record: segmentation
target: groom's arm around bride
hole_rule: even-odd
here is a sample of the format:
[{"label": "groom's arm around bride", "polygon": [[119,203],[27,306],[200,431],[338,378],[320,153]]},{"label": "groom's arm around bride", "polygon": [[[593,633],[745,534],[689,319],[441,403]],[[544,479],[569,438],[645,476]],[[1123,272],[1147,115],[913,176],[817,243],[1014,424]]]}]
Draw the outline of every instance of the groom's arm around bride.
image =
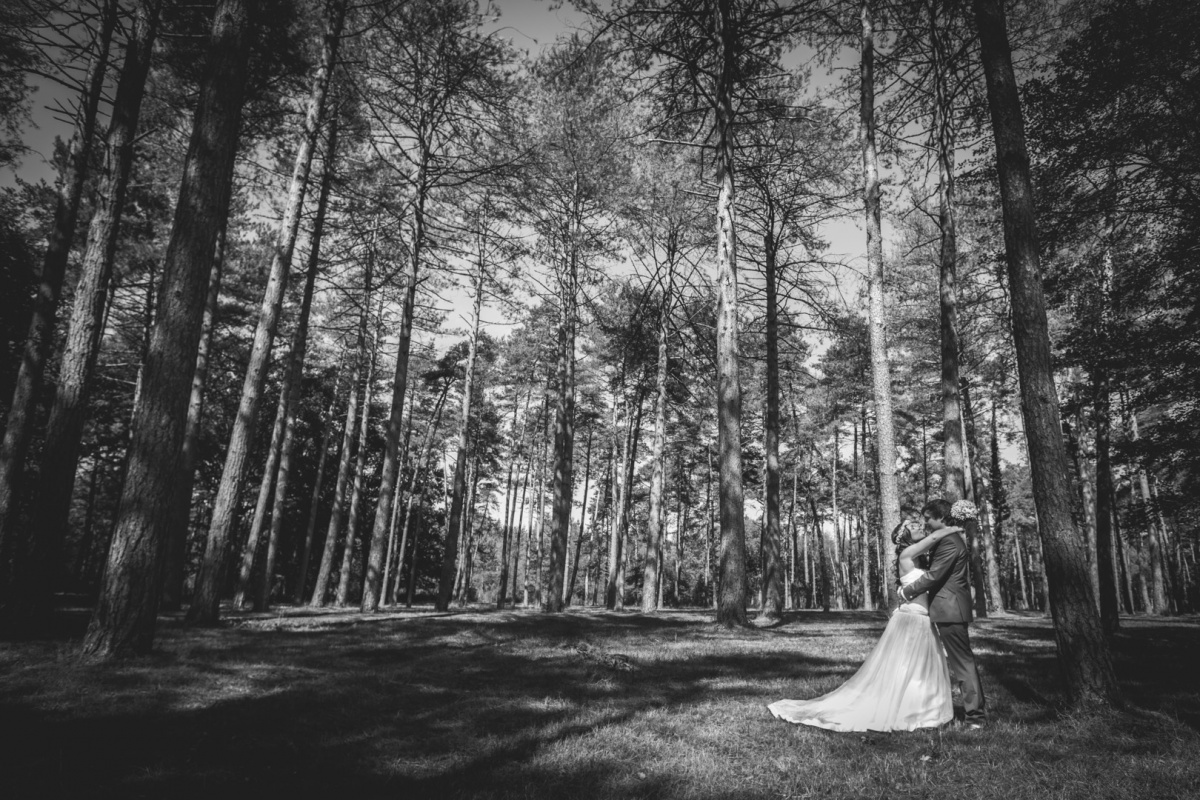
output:
[{"label": "groom's arm around bride", "polygon": [[[911,584],[900,589],[900,599],[907,602],[925,592],[930,594],[930,619],[935,624],[946,651],[952,684],[961,688],[961,706],[955,710],[964,716],[967,724],[982,724],[986,717],[984,696],[969,638],[968,626],[972,619],[972,608],[968,552],[962,537],[954,532],[938,542],[931,552],[931,562],[925,574]],[[932,532],[949,524],[951,506],[946,500],[934,500],[927,504],[923,512],[927,529]]]}]

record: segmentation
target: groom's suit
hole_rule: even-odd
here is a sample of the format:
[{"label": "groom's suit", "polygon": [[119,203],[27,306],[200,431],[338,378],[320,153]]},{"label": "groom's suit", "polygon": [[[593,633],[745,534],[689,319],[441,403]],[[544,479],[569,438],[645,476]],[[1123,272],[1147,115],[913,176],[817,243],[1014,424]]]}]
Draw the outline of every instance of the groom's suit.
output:
[{"label": "groom's suit", "polygon": [[985,717],[985,700],[969,639],[968,626],[973,618],[967,547],[958,533],[953,533],[940,540],[930,551],[930,563],[925,574],[902,590],[903,599],[910,600],[926,592],[930,595],[930,619],[935,624],[946,651],[949,670],[953,684],[961,687],[963,712],[968,722],[981,722]]}]

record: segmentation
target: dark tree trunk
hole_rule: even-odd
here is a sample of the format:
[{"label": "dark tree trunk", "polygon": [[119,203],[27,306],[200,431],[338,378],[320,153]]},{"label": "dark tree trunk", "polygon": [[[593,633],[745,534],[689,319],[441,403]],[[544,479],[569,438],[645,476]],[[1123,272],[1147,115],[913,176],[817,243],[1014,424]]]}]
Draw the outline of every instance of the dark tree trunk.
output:
[{"label": "dark tree trunk", "polygon": [[[581,511],[577,543],[568,581],[563,596],[564,605],[569,605],[575,587],[585,530],[585,524],[588,501],[588,493],[590,486],[591,462],[590,456],[594,431],[594,423],[588,428],[588,435],[585,447],[585,477],[583,488]],[[587,593],[585,587],[584,598],[586,599]]]},{"label": "dark tree trunk", "polygon": [[[88,171],[99,104],[102,96],[110,46],[118,11],[117,0],[105,0],[100,12],[100,24],[84,83],[73,135],[68,144],[65,163],[59,179],[54,220],[49,233],[27,336],[23,347],[12,400],[8,409],[3,438],[0,442],[0,564],[4,564],[6,551],[20,522],[22,497],[27,490],[23,483],[27,455],[33,436],[46,363],[53,345],[56,321],[66,267],[74,236],[81,198]],[[18,588],[4,580],[10,590]]]},{"label": "dark tree trunk", "polygon": [[329,453],[329,442],[337,430],[334,418],[338,399],[338,382],[340,381],[343,362],[339,366],[335,377],[333,395],[326,416],[326,422],[321,440],[318,466],[309,503],[307,521],[296,579],[293,601],[297,604],[303,603],[304,599],[313,542],[315,534],[321,490],[323,483],[325,469]]},{"label": "dark tree trunk", "polygon": [[1093,405],[1095,423],[1096,471],[1095,511],[1096,533],[1095,537],[1101,621],[1105,631],[1111,635],[1119,629],[1119,603],[1113,557],[1113,513],[1112,471],[1110,454],[1111,420],[1110,388],[1107,368],[1098,366],[1092,373]]},{"label": "dark tree trunk", "polygon": [[[414,462],[407,491],[406,506],[398,556],[397,587],[402,574],[410,530],[416,530],[412,524],[418,510],[421,494],[418,490],[419,477],[428,458],[436,432],[440,424],[440,420],[446,397],[452,381],[446,381],[435,407],[432,419],[417,457]],[[413,594],[412,580],[415,575],[415,561],[416,553],[414,532],[413,558],[414,562],[409,579],[406,604],[411,607]]]},{"label": "dark tree trunk", "polygon": [[[554,440],[554,466],[551,527],[551,551],[549,579],[544,601],[544,610],[553,613],[561,612],[563,605],[563,583],[567,556],[574,488],[573,451],[574,446],[575,386],[576,294],[577,252],[572,244],[560,289],[561,316],[559,331],[558,395],[555,413]],[[569,241],[577,241],[579,234],[577,223]]]},{"label": "dark tree trunk", "polygon": [[258,407],[269,364],[272,345],[276,334],[314,153],[320,132],[328,89],[335,66],[347,0],[340,0],[331,5],[322,44],[321,60],[312,81],[302,136],[295,160],[285,210],[279,226],[238,407],[229,441],[192,603],[186,619],[193,624],[211,624],[217,622],[228,543],[232,532],[257,418]]},{"label": "dark tree trunk", "polygon": [[27,539],[28,561],[14,565],[17,587],[13,600],[18,604],[29,603],[29,610],[40,617],[49,609],[68,528],[90,381],[101,339],[121,215],[133,157],[133,145],[158,19],[158,0],[149,0],[138,5],[129,35],[106,139],[106,167],[96,191],[96,206],[90,222],[84,257],[74,292],[74,302],[54,398],[46,430]]},{"label": "dark tree trunk", "polygon": [[163,579],[163,564],[172,513],[176,477],[216,240],[221,222],[227,215],[252,30],[247,0],[221,0],[216,7],[208,56],[171,234],[164,261],[157,319],[143,370],[142,386],[134,410],[132,435],[117,522],[110,548],[102,591],[82,648],[86,658],[106,659],[129,653],[150,651]]},{"label": "dark tree trunk", "polygon": [[163,605],[165,610],[178,611],[182,606],[183,593],[186,576],[187,549],[190,527],[192,496],[195,480],[198,446],[209,368],[209,357],[215,326],[227,241],[227,218],[221,222],[202,324],[202,330],[191,387],[184,438],[181,448],[171,522],[168,529],[167,556]]},{"label": "dark tree trunk", "polygon": [[1069,696],[1076,706],[1120,704],[1121,696],[1114,672],[1111,652],[1095,607],[1080,536],[1071,512],[1070,475],[1053,375],[1051,353],[1039,259],[1034,202],[1022,116],[1001,0],[973,0],[997,153],[1014,336],[1034,494],[1046,568],[1060,662]]},{"label": "dark tree trunk", "polygon": [[782,535],[780,521],[781,470],[779,460],[780,416],[779,405],[780,393],[778,340],[777,253],[780,245],[770,229],[764,240],[766,296],[766,409],[764,425],[766,472],[766,504],[762,554],[763,612],[767,619],[781,619],[784,603],[783,583],[785,579],[782,555]]}]

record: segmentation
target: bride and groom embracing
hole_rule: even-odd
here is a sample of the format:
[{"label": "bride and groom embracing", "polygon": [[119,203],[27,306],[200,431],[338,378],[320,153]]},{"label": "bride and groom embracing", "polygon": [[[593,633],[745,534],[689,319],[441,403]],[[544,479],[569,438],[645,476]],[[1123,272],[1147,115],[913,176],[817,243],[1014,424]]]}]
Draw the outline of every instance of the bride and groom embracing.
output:
[{"label": "bride and groom embracing", "polygon": [[953,525],[955,508],[947,501],[940,499],[929,502],[923,509],[924,530],[902,522],[891,535],[896,546],[901,605],[893,613],[878,643],[853,677],[830,693],[807,701],[779,700],[768,707],[774,715],[786,721],[840,731],[895,731],[937,727],[956,719],[952,687],[961,690],[959,716],[969,728],[979,728],[985,720],[984,697],[967,630],[972,618],[968,552],[959,527]]}]

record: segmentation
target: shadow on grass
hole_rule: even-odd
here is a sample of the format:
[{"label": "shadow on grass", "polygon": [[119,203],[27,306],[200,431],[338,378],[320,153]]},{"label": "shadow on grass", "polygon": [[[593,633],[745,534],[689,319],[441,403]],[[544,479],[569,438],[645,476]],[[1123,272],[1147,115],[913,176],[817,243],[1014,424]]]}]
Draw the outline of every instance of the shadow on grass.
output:
[{"label": "shadow on grass", "polygon": [[[793,613],[774,627],[726,631],[694,611],[651,615],[575,611],[562,615],[476,609],[445,615],[390,611],[371,617],[335,613],[236,615],[221,629],[190,629],[164,619],[160,649],[147,658],[105,667],[78,665],[64,641],[0,647],[6,665],[0,687],[0,774],[12,797],[102,796],[194,798],[219,796],[490,797],[688,796],[746,798],[761,796],[752,786],[696,787],[680,792],[677,778],[639,771],[638,742],[652,736],[669,742],[706,724],[703,714],[724,714],[737,724],[770,728],[763,705],[778,686],[836,684],[851,674],[886,622],[880,615]],[[1052,629],[1016,619],[975,627],[988,680],[998,681],[1011,705],[1027,704],[1022,717],[1052,715],[1056,695]],[[1200,628],[1130,624],[1117,640],[1119,666],[1132,698],[1149,708],[1181,707],[1188,664],[1197,660]],[[592,750],[596,736],[608,730],[608,740],[629,738],[629,755],[609,749]],[[597,659],[595,653],[628,655],[635,669],[619,671]],[[903,753],[911,739],[885,742]],[[800,735],[782,726],[773,736]]]}]

